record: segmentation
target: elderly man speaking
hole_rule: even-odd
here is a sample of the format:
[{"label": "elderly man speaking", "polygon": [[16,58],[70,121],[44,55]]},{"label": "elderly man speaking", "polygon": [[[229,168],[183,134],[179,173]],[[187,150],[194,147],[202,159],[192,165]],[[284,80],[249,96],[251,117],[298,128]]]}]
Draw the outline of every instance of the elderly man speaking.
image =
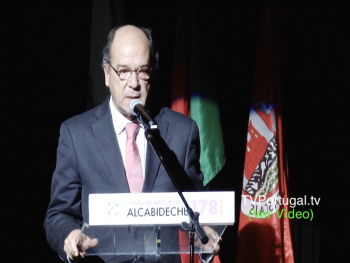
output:
[{"label": "elderly man speaking", "polygon": [[[60,256],[65,261],[76,260],[85,255],[86,250],[97,245],[99,240],[84,236],[81,242],[77,242],[82,224],[88,221],[88,195],[94,193],[163,192],[174,192],[175,190],[169,178],[153,150],[145,138],[144,129],[137,121],[129,109],[130,102],[134,99],[140,99],[145,106],[150,88],[150,80],[157,63],[157,55],[153,50],[150,30],[129,25],[112,29],[108,37],[103,56],[103,67],[105,78],[105,84],[109,89],[111,95],[100,105],[86,112],[71,118],[61,124],[56,166],[53,176],[51,191],[51,199],[45,220],[44,226],[49,244]],[[199,190],[203,190],[203,175],[200,170],[199,158],[200,152],[198,127],[193,120],[181,114],[164,107],[155,118],[161,135],[164,140],[176,155],[179,161],[195,186]],[[180,255],[162,256],[162,262],[180,262]],[[107,257],[102,259],[111,262],[122,262],[127,260],[123,257],[111,259]],[[133,262],[141,257],[134,257]]]}]

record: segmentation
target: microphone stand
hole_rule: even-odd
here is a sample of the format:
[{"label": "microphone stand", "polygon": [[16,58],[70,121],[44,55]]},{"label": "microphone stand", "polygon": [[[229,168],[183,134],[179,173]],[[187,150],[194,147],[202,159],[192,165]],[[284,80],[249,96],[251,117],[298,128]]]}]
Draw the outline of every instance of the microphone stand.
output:
[{"label": "microphone stand", "polygon": [[[156,127],[151,129],[145,125],[145,135],[147,140],[151,145],[154,150],[167,173],[170,179],[176,190],[183,202],[188,212],[190,220],[190,225],[186,222],[182,222],[182,229],[186,231],[190,231],[190,262],[193,263],[194,257],[194,232],[196,232],[202,244],[206,244],[209,240],[207,235],[203,228],[199,223],[199,213],[192,210],[188,204],[182,193],[182,190],[196,190],[192,182],[180,163],[179,162],[174,152],[170,150],[168,146],[160,135],[159,131]],[[181,180],[175,181],[175,175],[178,179],[180,176]],[[178,182],[180,183],[181,187],[180,189]]]}]

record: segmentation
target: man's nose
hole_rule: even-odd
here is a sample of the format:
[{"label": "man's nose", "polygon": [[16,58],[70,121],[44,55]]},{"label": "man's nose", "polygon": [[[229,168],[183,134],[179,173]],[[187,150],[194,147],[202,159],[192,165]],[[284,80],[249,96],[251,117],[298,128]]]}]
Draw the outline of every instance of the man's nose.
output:
[{"label": "man's nose", "polygon": [[131,75],[129,79],[128,80],[128,86],[131,88],[136,89],[138,86],[138,77],[136,72],[134,71],[130,73],[132,74]]}]

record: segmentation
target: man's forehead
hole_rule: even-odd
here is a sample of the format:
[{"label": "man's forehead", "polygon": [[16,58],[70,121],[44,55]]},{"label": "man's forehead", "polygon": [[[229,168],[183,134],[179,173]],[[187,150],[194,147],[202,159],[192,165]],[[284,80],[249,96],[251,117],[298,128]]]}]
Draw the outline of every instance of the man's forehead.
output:
[{"label": "man's forehead", "polygon": [[143,31],[138,28],[131,26],[126,26],[117,30],[112,44],[111,50],[112,54],[125,56],[128,57],[137,56],[141,55],[148,56],[150,47],[146,36]]}]

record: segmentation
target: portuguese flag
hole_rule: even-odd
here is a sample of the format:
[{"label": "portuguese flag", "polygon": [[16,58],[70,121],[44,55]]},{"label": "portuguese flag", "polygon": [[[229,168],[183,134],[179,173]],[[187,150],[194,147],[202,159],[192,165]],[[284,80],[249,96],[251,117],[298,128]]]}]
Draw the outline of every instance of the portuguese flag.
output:
[{"label": "portuguese flag", "polygon": [[219,108],[216,99],[215,78],[207,75],[209,71],[203,54],[205,49],[207,48],[202,40],[203,34],[196,18],[196,3],[184,1],[178,1],[177,9],[175,36],[174,61],[172,91],[172,109],[191,117],[195,120],[199,128],[201,147],[201,155],[200,159],[201,169],[204,175],[204,185],[208,184],[222,168],[225,163],[225,158],[223,141],[220,120]]},{"label": "portuguese flag", "polygon": [[[204,185],[208,184],[224,166],[225,162],[224,148],[220,120],[219,109],[216,100],[216,95],[215,82],[213,77],[207,75],[209,71],[203,54],[206,49],[209,50],[202,38],[206,35],[202,30],[207,27],[202,25],[200,26],[196,11],[199,7],[195,1],[177,1],[174,56],[173,78],[172,89],[172,109],[191,117],[195,120],[199,128],[201,148],[201,154],[200,158],[201,170],[204,175]],[[180,247],[188,247],[188,238],[185,232],[179,230],[179,237]],[[183,263],[189,262],[189,254],[180,254]],[[220,263],[219,257],[214,256],[212,263]],[[194,260],[195,263],[200,263],[199,255],[195,255]]]}]

